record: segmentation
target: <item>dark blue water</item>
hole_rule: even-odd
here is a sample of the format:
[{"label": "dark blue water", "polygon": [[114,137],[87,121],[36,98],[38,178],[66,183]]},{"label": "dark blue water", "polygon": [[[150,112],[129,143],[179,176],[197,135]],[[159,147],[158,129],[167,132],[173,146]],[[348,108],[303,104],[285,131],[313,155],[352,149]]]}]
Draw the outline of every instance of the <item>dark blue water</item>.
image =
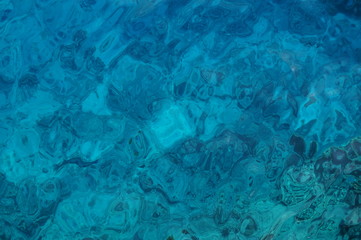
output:
[{"label": "dark blue water", "polygon": [[212,1],[200,0],[0,0],[0,240],[239,240],[249,239],[256,240],[361,240],[361,2],[356,0],[216,0]]}]

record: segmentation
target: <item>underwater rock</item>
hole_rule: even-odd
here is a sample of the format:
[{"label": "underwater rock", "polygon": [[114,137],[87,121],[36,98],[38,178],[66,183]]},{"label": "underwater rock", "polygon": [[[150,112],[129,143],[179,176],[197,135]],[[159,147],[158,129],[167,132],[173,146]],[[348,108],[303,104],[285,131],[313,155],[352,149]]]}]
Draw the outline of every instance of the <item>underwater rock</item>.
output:
[{"label": "underwater rock", "polygon": [[359,156],[361,156],[361,141],[360,143],[359,139],[354,139],[351,143],[352,148],[355,153]]},{"label": "underwater rock", "polygon": [[347,157],[347,156],[346,152],[340,149],[336,148],[332,148],[331,151],[331,155],[332,163],[336,165],[340,165],[345,166],[349,161]]},{"label": "underwater rock", "polygon": [[145,173],[142,173],[139,177],[139,185],[141,188],[145,193],[149,192],[154,189],[156,188],[156,187],[152,178]]},{"label": "underwater rock", "polygon": [[69,69],[75,71],[79,68],[78,67],[75,61],[76,47],[75,43],[70,45],[64,45],[60,47],[59,54],[59,59],[62,67],[66,69]]},{"label": "underwater rock", "polygon": [[241,20],[237,20],[239,21],[232,22],[225,26],[224,30],[224,34],[231,36],[243,37],[247,37],[253,34],[253,29],[248,25]]},{"label": "underwater rock", "polygon": [[32,74],[28,73],[30,74],[26,74],[20,78],[18,83],[19,87],[28,88],[36,88],[39,83],[39,81],[36,75]]},{"label": "underwater rock", "polygon": [[304,139],[301,137],[297,137],[299,136],[292,135],[289,141],[289,144],[293,145],[295,153],[296,153],[303,157],[305,153],[306,149],[306,145]]},{"label": "underwater rock", "polygon": [[290,206],[297,204],[301,202],[304,202],[314,197],[315,191],[312,189],[317,188],[316,178],[313,170],[313,166],[304,166],[300,167],[292,167],[285,171],[281,178],[281,183],[282,201],[285,205]]},{"label": "underwater rock", "polygon": [[20,211],[27,216],[29,216],[37,214],[39,207],[38,188],[36,184],[33,179],[29,178],[22,181],[19,187],[18,193],[16,197],[16,202],[19,207]]},{"label": "underwater rock", "polygon": [[360,168],[352,170],[347,170],[350,172],[345,173],[345,177],[349,178],[350,179],[349,183],[349,187],[344,201],[352,207],[359,207],[361,206],[361,166],[359,166]]},{"label": "underwater rock", "polygon": [[317,35],[321,34],[325,32],[327,27],[325,22],[322,21],[316,13],[313,13],[303,8],[302,8],[300,4],[294,3],[292,7],[290,8],[289,13],[289,32],[294,33],[302,35]]},{"label": "underwater rock", "polygon": [[207,10],[204,12],[203,16],[211,19],[214,20],[220,19],[227,16],[231,11],[230,10],[220,6],[214,6],[216,7],[211,7]]},{"label": "underwater rock", "polygon": [[359,19],[361,16],[361,5],[359,1],[355,0],[330,0],[332,1],[321,0],[325,5],[327,9],[331,15],[334,15],[341,12],[342,13],[349,16]]},{"label": "underwater rock", "polygon": [[243,219],[240,227],[240,231],[243,235],[247,237],[251,237],[257,230],[257,226],[256,222],[252,217],[248,216],[247,217]]},{"label": "underwater rock", "polygon": [[310,159],[313,158],[314,154],[315,155],[317,151],[317,143],[314,141],[312,141],[309,148],[308,158]]},{"label": "underwater rock", "polygon": [[55,178],[51,179],[49,179],[42,183],[39,188],[39,205],[42,209],[42,211],[46,210],[46,215],[52,214],[51,213],[51,211],[60,200],[61,194],[61,188],[59,180]]}]

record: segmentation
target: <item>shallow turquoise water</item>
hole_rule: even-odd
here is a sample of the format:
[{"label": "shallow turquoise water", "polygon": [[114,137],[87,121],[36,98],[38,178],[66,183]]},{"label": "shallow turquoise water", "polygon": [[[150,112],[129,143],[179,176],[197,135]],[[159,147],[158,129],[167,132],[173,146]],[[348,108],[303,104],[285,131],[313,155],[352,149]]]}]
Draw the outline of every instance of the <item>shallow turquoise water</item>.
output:
[{"label": "shallow turquoise water", "polygon": [[1,0],[0,8],[0,239],[9,240],[76,240],[237,240],[241,239],[282,240],[328,239],[345,240],[361,240],[361,2],[354,0],[261,0],[257,1],[245,0],[112,0],[28,0]]}]

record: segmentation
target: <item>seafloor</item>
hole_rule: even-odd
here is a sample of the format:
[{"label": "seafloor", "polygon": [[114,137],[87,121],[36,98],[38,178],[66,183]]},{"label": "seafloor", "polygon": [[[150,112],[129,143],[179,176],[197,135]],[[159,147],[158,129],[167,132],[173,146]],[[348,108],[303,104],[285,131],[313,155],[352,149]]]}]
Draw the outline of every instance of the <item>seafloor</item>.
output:
[{"label": "seafloor", "polygon": [[314,240],[361,240],[361,0],[78,0],[0,0],[0,240]]}]

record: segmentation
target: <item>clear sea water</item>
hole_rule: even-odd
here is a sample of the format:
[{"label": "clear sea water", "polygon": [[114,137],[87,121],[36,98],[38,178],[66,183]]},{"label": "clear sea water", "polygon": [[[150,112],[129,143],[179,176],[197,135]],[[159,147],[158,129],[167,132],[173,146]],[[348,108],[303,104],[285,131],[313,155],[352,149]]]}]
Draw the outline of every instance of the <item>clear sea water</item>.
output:
[{"label": "clear sea water", "polygon": [[361,2],[356,0],[0,0],[0,240],[153,240],[361,240]]}]

